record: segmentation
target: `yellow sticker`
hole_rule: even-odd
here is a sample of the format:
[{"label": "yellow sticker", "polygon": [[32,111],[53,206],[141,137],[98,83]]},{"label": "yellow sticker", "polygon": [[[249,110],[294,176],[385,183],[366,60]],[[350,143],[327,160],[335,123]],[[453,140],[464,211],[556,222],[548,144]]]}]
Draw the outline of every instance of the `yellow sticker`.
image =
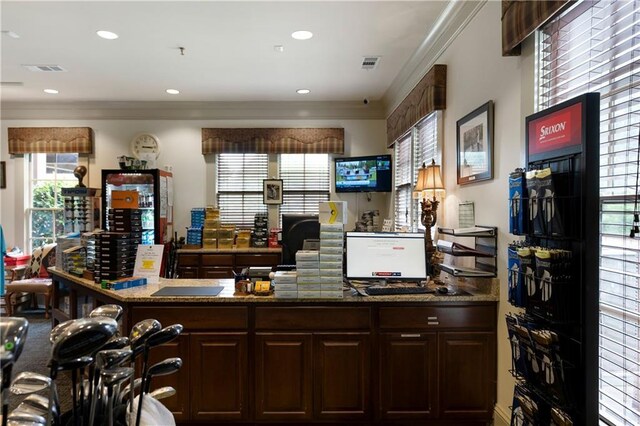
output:
[{"label": "yellow sticker", "polygon": [[154,265],[155,262],[152,260],[143,260],[142,263],[142,269],[153,269]]},{"label": "yellow sticker", "polygon": [[331,215],[329,221],[331,224],[335,223],[337,216],[337,210],[334,202],[329,202],[329,206],[331,211]]}]

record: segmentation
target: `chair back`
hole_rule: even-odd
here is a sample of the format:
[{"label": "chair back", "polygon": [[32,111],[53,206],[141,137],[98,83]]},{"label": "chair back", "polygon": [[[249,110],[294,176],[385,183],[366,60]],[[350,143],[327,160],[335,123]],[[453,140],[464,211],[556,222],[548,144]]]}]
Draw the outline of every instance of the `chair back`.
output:
[{"label": "chair back", "polygon": [[31,257],[25,273],[25,278],[47,277],[48,275],[46,268],[55,265],[56,246],[55,242],[50,244],[46,244],[35,249]]}]

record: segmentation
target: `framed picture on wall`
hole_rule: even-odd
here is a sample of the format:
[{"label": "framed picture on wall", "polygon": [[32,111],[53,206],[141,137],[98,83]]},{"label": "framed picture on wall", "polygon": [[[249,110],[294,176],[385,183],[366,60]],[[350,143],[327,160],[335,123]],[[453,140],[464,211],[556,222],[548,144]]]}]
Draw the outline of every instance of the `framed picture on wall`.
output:
[{"label": "framed picture on wall", "polygon": [[457,121],[457,183],[461,185],[486,180],[493,179],[493,102],[489,101]]},{"label": "framed picture on wall", "polygon": [[269,205],[279,205],[283,203],[283,181],[280,179],[264,179],[263,182],[263,203]]}]

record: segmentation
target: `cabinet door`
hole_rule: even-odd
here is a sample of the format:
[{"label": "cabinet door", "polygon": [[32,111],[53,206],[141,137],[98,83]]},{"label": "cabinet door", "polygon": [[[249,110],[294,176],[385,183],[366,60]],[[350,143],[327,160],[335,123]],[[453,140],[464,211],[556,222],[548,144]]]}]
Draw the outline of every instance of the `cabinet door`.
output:
[{"label": "cabinet door", "polygon": [[[148,365],[150,366],[167,358],[174,357],[180,357],[183,362],[181,369],[176,373],[164,376],[159,376],[152,379],[151,386],[151,390],[166,386],[171,386],[176,389],[176,394],[169,398],[163,399],[162,402],[173,414],[177,422],[189,419],[189,400],[190,392],[189,372],[190,368],[189,363],[190,359],[189,348],[189,333],[184,333],[173,341],[151,349],[149,353]],[[137,362],[139,367],[138,371],[141,371],[141,362]]]},{"label": "cabinet door", "polygon": [[314,334],[314,354],[313,358],[314,368],[314,419],[331,420],[365,420],[370,417],[370,333],[341,333],[339,334]]},{"label": "cabinet door", "polygon": [[248,372],[247,333],[191,333],[191,378],[192,382],[191,391],[191,420],[242,420],[248,417]]},{"label": "cabinet door", "polygon": [[405,333],[380,333],[380,396],[381,418],[386,419],[423,419],[434,417],[437,411],[437,342],[435,333],[422,333],[409,332]]},{"label": "cabinet door", "polygon": [[178,270],[178,278],[185,279],[197,279],[198,277],[198,268],[196,267],[179,267]]},{"label": "cabinet door", "polygon": [[496,386],[495,334],[478,332],[441,332],[439,336],[439,364],[440,418],[482,418],[491,419],[493,412],[493,406],[495,402]]},{"label": "cabinet door", "polygon": [[312,335],[308,333],[283,334],[277,333],[256,333],[255,364],[256,386],[255,394],[256,419],[274,421],[299,420],[311,420],[312,411]]},{"label": "cabinet door", "polygon": [[212,279],[223,278],[232,278],[234,277],[233,273],[233,269],[230,267],[201,267],[200,270],[200,278],[208,278]]}]

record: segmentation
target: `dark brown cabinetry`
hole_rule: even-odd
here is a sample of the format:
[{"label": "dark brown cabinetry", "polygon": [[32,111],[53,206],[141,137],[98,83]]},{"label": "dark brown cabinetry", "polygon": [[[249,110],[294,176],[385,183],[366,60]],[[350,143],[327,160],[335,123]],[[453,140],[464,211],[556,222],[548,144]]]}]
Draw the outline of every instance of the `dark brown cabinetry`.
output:
[{"label": "dark brown cabinetry", "polygon": [[392,420],[433,418],[437,413],[437,339],[435,333],[426,333],[408,332],[406,333],[381,333],[380,338],[380,409],[382,418]]},{"label": "dark brown cabinetry", "polygon": [[194,250],[182,251],[178,253],[178,263],[177,272],[179,278],[200,278],[204,279],[233,278],[234,272],[239,272],[244,268],[250,266],[275,266],[279,264],[281,259],[281,253],[279,249],[252,249],[252,251],[237,252],[233,249],[227,250],[206,250]]}]

